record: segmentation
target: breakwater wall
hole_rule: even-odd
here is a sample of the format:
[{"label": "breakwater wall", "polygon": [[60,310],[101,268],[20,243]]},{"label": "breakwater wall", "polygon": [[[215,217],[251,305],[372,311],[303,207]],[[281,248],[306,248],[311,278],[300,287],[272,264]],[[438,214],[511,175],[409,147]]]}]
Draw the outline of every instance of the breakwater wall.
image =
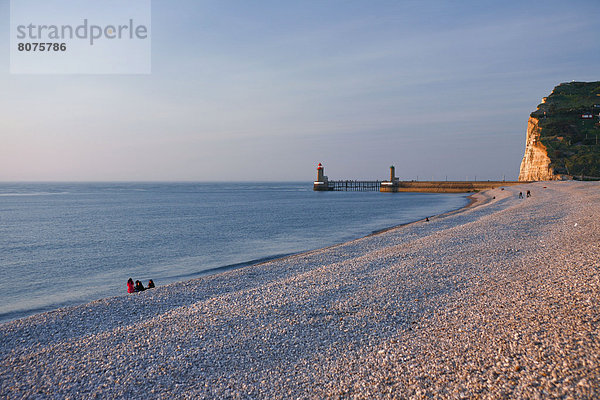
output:
[{"label": "breakwater wall", "polygon": [[476,192],[505,186],[509,186],[527,183],[528,182],[508,181],[396,181],[394,182],[382,182],[380,188],[380,192],[420,192],[443,193],[457,193]]}]

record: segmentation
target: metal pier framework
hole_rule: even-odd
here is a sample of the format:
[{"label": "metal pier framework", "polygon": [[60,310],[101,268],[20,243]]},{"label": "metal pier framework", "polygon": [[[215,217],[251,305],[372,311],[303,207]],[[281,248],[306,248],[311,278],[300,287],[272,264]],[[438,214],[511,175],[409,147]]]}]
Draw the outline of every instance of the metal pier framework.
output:
[{"label": "metal pier framework", "polygon": [[344,191],[380,191],[381,181],[367,181],[345,180],[340,181],[328,181],[325,189],[318,188],[320,189],[315,188],[315,190]]},{"label": "metal pier framework", "polygon": [[324,175],[324,168],[320,162],[317,168],[317,179],[314,183],[313,188],[316,191],[380,191],[381,185],[381,181],[369,181],[347,180],[330,181],[327,176]]}]

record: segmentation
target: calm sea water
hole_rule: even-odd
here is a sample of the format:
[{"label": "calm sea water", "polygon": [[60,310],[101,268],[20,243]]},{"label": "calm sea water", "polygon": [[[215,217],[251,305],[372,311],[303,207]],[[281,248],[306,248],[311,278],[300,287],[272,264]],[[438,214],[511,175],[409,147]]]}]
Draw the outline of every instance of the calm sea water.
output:
[{"label": "calm sea water", "polygon": [[61,307],[125,293],[127,278],[140,279],[145,285],[150,277],[159,285],[189,279],[273,257],[317,248],[357,238],[381,229],[462,207],[467,203],[465,195],[445,194],[388,194],[373,192],[313,192],[311,183],[121,183],[65,184],[46,183],[42,184],[0,184],[0,321],[6,321]]}]

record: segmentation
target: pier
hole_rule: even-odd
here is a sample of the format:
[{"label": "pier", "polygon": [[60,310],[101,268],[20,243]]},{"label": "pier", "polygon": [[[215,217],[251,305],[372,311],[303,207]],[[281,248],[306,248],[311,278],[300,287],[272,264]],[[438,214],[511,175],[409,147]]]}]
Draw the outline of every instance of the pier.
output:
[{"label": "pier", "polygon": [[389,192],[393,193],[400,192],[417,192],[440,193],[463,193],[476,192],[505,186],[509,186],[527,183],[519,181],[401,181],[395,175],[395,170],[394,166],[390,166],[390,178],[388,181],[330,180],[324,174],[324,168],[320,162],[317,168],[317,179],[313,185],[313,190],[318,191],[370,191]]},{"label": "pier", "polygon": [[346,180],[341,180],[337,181],[327,181],[326,185],[322,186],[322,187],[318,185],[314,186],[314,190],[341,191],[380,191],[381,185],[381,181],[368,181]]},{"label": "pier", "polygon": [[342,180],[329,180],[327,176],[324,175],[324,168],[320,162],[317,167],[317,179],[314,183],[313,188],[316,191],[381,191],[381,182],[379,181]]}]

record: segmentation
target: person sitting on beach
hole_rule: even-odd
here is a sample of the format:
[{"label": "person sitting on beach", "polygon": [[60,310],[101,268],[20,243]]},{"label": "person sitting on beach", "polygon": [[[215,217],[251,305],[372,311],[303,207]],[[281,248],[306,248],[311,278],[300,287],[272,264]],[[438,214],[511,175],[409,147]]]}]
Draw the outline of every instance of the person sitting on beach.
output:
[{"label": "person sitting on beach", "polygon": [[155,285],[152,279],[150,279],[148,283],[147,289],[154,288],[155,286]]},{"label": "person sitting on beach", "polygon": [[134,293],[136,291],[135,288],[134,283],[132,279],[133,278],[129,278],[127,282],[127,292],[130,293]]},{"label": "person sitting on beach", "polygon": [[138,292],[144,291],[145,289],[142,283],[138,280],[135,283],[135,291]]}]

